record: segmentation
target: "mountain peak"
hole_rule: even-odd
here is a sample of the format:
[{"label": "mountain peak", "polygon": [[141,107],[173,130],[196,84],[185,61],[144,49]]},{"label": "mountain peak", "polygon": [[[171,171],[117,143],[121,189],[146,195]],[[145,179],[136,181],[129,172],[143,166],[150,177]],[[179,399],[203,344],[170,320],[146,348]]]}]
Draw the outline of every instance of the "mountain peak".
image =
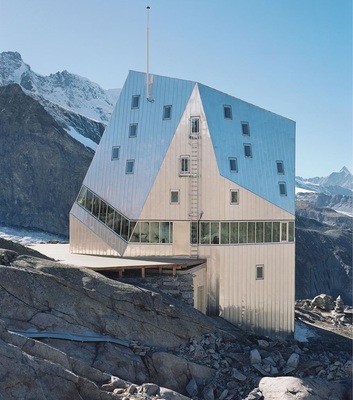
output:
[{"label": "mountain peak", "polygon": [[339,172],[339,173],[343,173],[347,175],[351,175],[351,173],[345,165]]}]

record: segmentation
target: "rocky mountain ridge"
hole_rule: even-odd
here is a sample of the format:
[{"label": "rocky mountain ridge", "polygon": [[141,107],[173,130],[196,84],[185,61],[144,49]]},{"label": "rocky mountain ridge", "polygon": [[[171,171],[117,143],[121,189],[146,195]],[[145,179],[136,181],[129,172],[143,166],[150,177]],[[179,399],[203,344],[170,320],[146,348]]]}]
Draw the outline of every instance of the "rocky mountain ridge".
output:
[{"label": "rocky mountain ridge", "polygon": [[298,193],[307,191],[312,192],[323,193],[329,195],[340,195],[353,196],[353,176],[350,172],[347,167],[343,167],[339,172],[332,172],[329,176],[321,178],[317,177],[305,179],[296,175],[296,192]]},{"label": "rocky mountain ridge", "polygon": [[22,60],[21,55],[17,52],[4,52],[0,54],[0,86],[4,86],[15,83],[20,85],[26,94],[39,101],[58,123],[62,127],[77,140],[83,143],[94,150],[109,120],[120,90],[103,90],[99,85],[92,82],[87,79],[65,71],[55,73],[48,76],[43,76],[32,71],[31,67]]}]

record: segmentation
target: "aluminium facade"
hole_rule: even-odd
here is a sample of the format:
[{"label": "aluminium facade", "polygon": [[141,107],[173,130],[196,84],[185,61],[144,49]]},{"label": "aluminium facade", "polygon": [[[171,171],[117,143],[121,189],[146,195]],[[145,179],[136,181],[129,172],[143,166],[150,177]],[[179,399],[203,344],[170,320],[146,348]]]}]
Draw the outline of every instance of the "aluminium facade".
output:
[{"label": "aluminium facade", "polygon": [[75,253],[110,255],[126,257],[178,257],[207,259],[207,280],[195,288],[197,308],[214,315],[221,313],[222,317],[244,329],[267,335],[290,335],[294,330],[294,285],[295,253],[294,234],[295,204],[295,122],[199,83],[154,75],[150,90],[152,101],[146,99],[146,74],[130,71],[108,126],[102,138],[70,215],[70,249]]}]

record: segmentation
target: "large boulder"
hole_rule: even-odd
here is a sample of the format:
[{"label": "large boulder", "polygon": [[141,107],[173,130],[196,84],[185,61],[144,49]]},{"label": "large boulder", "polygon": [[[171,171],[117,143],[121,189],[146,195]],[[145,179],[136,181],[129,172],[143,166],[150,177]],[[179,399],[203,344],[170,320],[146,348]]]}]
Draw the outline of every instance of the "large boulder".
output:
[{"label": "large boulder", "polygon": [[350,389],[348,386],[342,383],[334,382],[330,382],[326,380],[318,378],[310,378],[282,377],[273,378],[271,377],[265,377],[260,380],[259,388],[262,393],[264,400],[303,400],[307,399],[314,400],[329,400],[333,399],[338,400],[346,400]]},{"label": "large boulder", "polygon": [[324,311],[329,311],[334,309],[334,300],[332,296],[325,294],[320,294],[313,299],[311,303],[312,308],[314,308],[316,307]]}]

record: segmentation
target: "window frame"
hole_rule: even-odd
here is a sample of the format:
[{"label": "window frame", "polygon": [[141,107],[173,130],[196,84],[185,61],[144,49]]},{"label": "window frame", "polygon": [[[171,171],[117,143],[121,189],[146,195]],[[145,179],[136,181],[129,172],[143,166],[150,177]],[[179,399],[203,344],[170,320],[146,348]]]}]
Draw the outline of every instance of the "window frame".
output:
[{"label": "window frame", "polygon": [[[256,280],[264,280],[264,264],[257,264],[255,270],[255,274]],[[260,275],[259,272],[259,271],[261,271]]]},{"label": "window frame", "polygon": [[[131,109],[139,109],[140,103],[140,99],[141,95],[132,95],[131,105]],[[135,105],[135,101],[137,101],[137,105]]]},{"label": "window frame", "polygon": [[[230,204],[233,205],[239,205],[239,189],[230,189]],[[236,193],[236,202],[233,202],[233,193]]]},{"label": "window frame", "polygon": [[[163,118],[161,119],[166,120],[171,120],[172,116],[172,105],[168,104],[170,105],[164,105],[163,110]],[[169,110],[169,116],[166,116],[166,110]]]},{"label": "window frame", "polygon": [[[135,138],[137,137],[138,123],[130,123],[129,128],[129,138]],[[135,129],[132,129],[133,128]],[[132,132],[133,131],[135,132]]]},{"label": "window frame", "polygon": [[[120,158],[120,146],[112,146],[111,159],[112,161],[119,160]],[[117,157],[114,156],[114,153],[117,149]]]},{"label": "window frame", "polygon": [[[224,104],[223,107],[223,113],[224,119],[232,120],[233,119],[232,116],[232,106],[228,104]],[[229,110],[229,114],[228,116],[228,112],[225,110]]]},{"label": "window frame", "polygon": [[[238,167],[237,158],[235,157],[230,157],[228,158],[229,162],[229,168],[231,173],[238,173]],[[232,163],[233,161],[235,165],[235,169],[232,169]]]},{"label": "window frame", "polygon": [[[279,193],[281,197],[286,197],[287,195],[287,191],[286,182],[284,181],[280,181],[282,182],[278,182],[279,188]],[[284,191],[281,189],[284,188]]]},{"label": "window frame", "polygon": [[[194,116],[190,118],[190,134],[193,135],[199,135],[200,131],[200,117],[196,116]],[[196,124],[197,130],[194,130],[194,124],[195,126]],[[193,123],[195,122],[195,124]]]},{"label": "window frame", "polygon": [[[180,190],[178,189],[170,189],[170,204],[173,205],[179,205],[180,203]],[[174,194],[177,193],[177,201],[173,201],[173,194]]]},{"label": "window frame", "polygon": [[[244,157],[247,158],[252,158],[253,156],[252,150],[252,146],[251,143],[243,143],[244,151]],[[250,155],[245,154],[247,153],[246,149],[248,148],[249,149],[249,153]]]},{"label": "window frame", "polygon": [[[130,160],[126,160],[126,163],[125,174],[130,175],[130,174],[134,174],[134,170],[135,160],[133,159],[128,159]],[[128,165],[132,165],[131,172],[130,169],[128,167]]]},{"label": "window frame", "polygon": [[[276,164],[277,174],[280,175],[285,175],[284,166],[284,164],[282,160],[276,160]],[[278,166],[279,168],[279,164],[281,166],[282,170],[280,173]]]},{"label": "window frame", "polygon": [[[242,135],[248,137],[250,137],[250,129],[249,122],[245,121],[241,121]],[[248,128],[247,129],[247,132],[244,132],[244,127]]]},{"label": "window frame", "polygon": [[[179,175],[182,176],[190,176],[191,173],[190,168],[191,164],[190,163],[190,156],[188,155],[183,155],[185,156],[180,156],[179,161]],[[183,162],[184,160],[187,161],[187,170],[183,170]]]}]

